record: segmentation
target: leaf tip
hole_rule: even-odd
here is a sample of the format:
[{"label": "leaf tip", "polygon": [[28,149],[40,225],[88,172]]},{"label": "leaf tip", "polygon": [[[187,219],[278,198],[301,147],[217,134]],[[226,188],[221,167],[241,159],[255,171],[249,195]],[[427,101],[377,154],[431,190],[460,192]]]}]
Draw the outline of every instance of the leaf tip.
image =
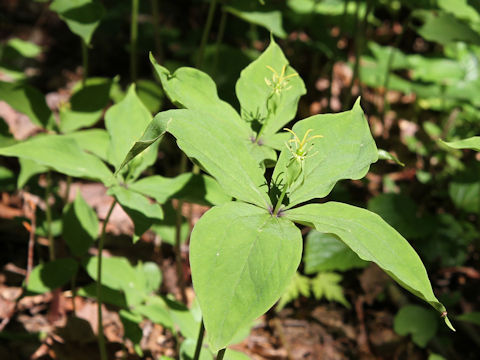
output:
[{"label": "leaf tip", "polygon": [[445,311],[443,314],[442,312],[442,316],[444,320],[444,321],[448,328],[452,330],[454,332],[456,332],[456,330],[453,326],[446,313]]}]

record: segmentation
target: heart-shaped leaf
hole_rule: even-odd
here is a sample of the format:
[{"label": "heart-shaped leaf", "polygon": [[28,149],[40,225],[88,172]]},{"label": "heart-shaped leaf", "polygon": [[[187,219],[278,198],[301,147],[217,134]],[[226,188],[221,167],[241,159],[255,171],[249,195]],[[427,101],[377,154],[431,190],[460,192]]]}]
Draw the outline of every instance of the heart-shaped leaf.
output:
[{"label": "heart-shaped leaf", "polygon": [[178,146],[191,158],[199,162],[201,166],[215,178],[226,193],[238,199],[266,208],[270,208],[270,200],[267,194],[266,180],[257,162],[250,154],[244,140],[236,133],[230,122],[223,121],[204,112],[187,110],[173,110],[158,114],[154,121],[163,121],[165,129],[176,138]]},{"label": "heart-shaped leaf", "polygon": [[49,167],[61,173],[75,177],[92,179],[101,181],[106,185],[111,184],[113,178],[112,174],[105,164],[99,159],[93,155],[87,153],[79,146],[75,140],[61,135],[38,135],[25,141],[8,147],[0,148],[0,155],[11,156],[33,160],[39,164]]},{"label": "heart-shaped leaf", "polygon": [[[251,123],[253,128],[262,128],[260,138],[267,138],[274,134],[286,124],[293,119],[296,113],[299,99],[306,91],[303,81],[290,66],[281,49],[272,38],[269,46],[259,57],[242,71],[236,86],[236,91],[241,107],[242,118]],[[274,85],[278,83],[278,90],[273,89]]]},{"label": "heart-shaped leaf", "polygon": [[[329,194],[336,182],[343,179],[359,179],[365,176],[369,169],[370,164],[378,160],[378,152],[358,99],[352,110],[336,114],[328,114],[316,115],[300,121],[295,124],[293,130],[299,139],[303,139],[307,131],[311,129],[307,137],[319,135],[324,137],[314,139],[307,147],[308,152],[304,161],[304,176],[300,176],[289,190],[287,207],[291,207],[300,203],[316,198],[322,198]],[[285,146],[276,165],[273,176],[274,185],[281,187],[286,167],[292,157],[292,151]],[[295,144],[291,144],[291,146],[295,149]]]},{"label": "heart-shaped leaf", "polygon": [[237,332],[243,327],[267,311],[280,297],[290,282],[296,271],[301,259],[302,239],[299,229],[288,220],[272,216],[266,211],[252,205],[239,202],[232,202],[213,208],[202,217],[194,228],[191,238],[190,258],[193,284],[203,315],[209,343],[214,352],[229,345]]},{"label": "heart-shaped leaf", "polygon": [[62,234],[65,241],[73,254],[77,256],[81,256],[85,254],[98,236],[99,224],[95,211],[86,203],[80,193],[77,193],[76,199],[72,203],[68,204],[64,211],[62,221]]},{"label": "heart-shaped leaf", "polygon": [[65,21],[72,32],[81,37],[86,44],[90,44],[91,38],[94,32],[98,26],[105,10],[101,3],[96,0],[55,0],[50,4],[50,9],[58,13],[59,16]]},{"label": "heart-shaped leaf", "polygon": [[[129,89],[124,99],[110,108],[105,115],[105,125],[110,137],[110,145],[108,153],[109,160],[115,167],[118,171],[132,147],[142,135],[152,119],[151,114],[135,93],[135,87],[133,84]],[[139,172],[152,164],[156,159],[156,147],[150,147],[147,151],[143,152],[140,157],[136,157],[133,163],[129,164],[137,168],[135,171]]]}]

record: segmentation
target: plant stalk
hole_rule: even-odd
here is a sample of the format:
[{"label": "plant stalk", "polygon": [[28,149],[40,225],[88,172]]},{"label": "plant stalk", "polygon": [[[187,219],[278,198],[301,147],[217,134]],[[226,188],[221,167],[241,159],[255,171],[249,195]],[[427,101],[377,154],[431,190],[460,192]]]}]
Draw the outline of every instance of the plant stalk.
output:
[{"label": "plant stalk", "polygon": [[174,252],[175,254],[176,269],[181,298],[183,303],[187,305],[187,298],[185,290],[185,281],[183,269],[183,265],[181,255],[181,235],[182,215],[182,211],[183,201],[179,200],[177,204],[176,215],[175,240]]},{"label": "plant stalk", "polygon": [[98,306],[97,312],[98,318],[98,335],[97,337],[101,360],[108,360],[107,355],[105,340],[103,331],[102,314],[102,286],[101,282],[102,272],[102,255],[105,237],[106,235],[106,228],[109,220],[117,201],[116,202],[116,198],[112,203],[108,211],[107,215],[105,219],[102,227],[102,231],[100,236],[98,246],[97,269],[97,282],[96,291]]},{"label": "plant stalk", "polygon": [[[353,96],[352,91],[354,85],[359,76],[360,59],[363,51],[363,45],[365,37],[366,27],[367,29],[368,16],[373,8],[373,0],[367,0],[367,6],[359,31],[356,32],[355,41],[355,60],[352,78],[349,86],[349,90],[347,96],[347,100],[345,103],[345,108],[346,110],[350,109],[350,104]],[[360,4],[360,0],[357,0],[357,4],[355,14],[355,24],[354,28],[357,28],[360,16],[359,12]],[[361,88],[359,84],[359,92],[361,96]]]},{"label": "plant stalk", "polygon": [[277,202],[274,210],[273,213],[274,216],[277,216],[279,210],[281,206],[287,190],[287,186],[286,183],[282,190],[282,192]]},{"label": "plant stalk", "polygon": [[82,86],[85,87],[87,78],[88,78],[89,68],[88,70],[89,65],[88,58],[88,46],[83,39],[81,39],[82,57],[83,75],[82,82]]},{"label": "plant stalk", "polygon": [[49,247],[49,257],[50,261],[55,260],[55,247],[53,235],[52,230],[52,218],[51,207],[49,201],[50,196],[51,192],[51,171],[49,170],[46,174],[46,179],[45,202],[45,207],[47,226],[47,235]]},{"label": "plant stalk", "polygon": [[132,0],[131,15],[131,24],[130,59],[130,74],[132,82],[136,82],[137,78],[137,49],[138,27],[138,18],[139,4],[139,0]]},{"label": "plant stalk", "polygon": [[[382,114],[383,119],[385,115],[390,109],[390,104],[387,97],[388,93],[388,89],[390,80],[391,68],[393,64],[395,57],[395,51],[399,46],[405,32],[403,32],[396,37],[395,42],[390,52],[387,64],[387,68],[386,70],[383,88],[384,88]],[[408,24],[410,18],[409,16],[405,22]]]},{"label": "plant stalk", "polygon": [[159,16],[159,0],[151,0],[152,2],[152,14],[153,20],[154,38],[155,52],[158,59],[160,62],[163,58],[163,55],[160,35]]},{"label": "plant stalk", "polygon": [[217,355],[216,360],[223,360],[225,354],[226,348],[225,348],[221,350],[220,350]]},{"label": "plant stalk", "polygon": [[202,318],[198,335],[196,345],[195,351],[194,355],[193,360],[199,360],[202,347],[205,329],[203,321],[203,318]]},{"label": "plant stalk", "polygon": [[66,179],[66,187],[64,197],[64,205],[67,205],[69,201],[70,188],[71,188],[72,177],[71,176],[67,176]]},{"label": "plant stalk", "polygon": [[227,13],[226,11],[222,9],[222,12],[217,36],[214,62],[213,63],[213,71],[215,72],[217,68],[220,50],[220,46],[223,40],[226,25]]},{"label": "plant stalk", "polygon": [[203,64],[203,60],[205,47],[206,46],[212,25],[217,0],[211,0],[210,2],[209,9],[206,22],[202,36],[198,55],[196,65],[197,68],[201,69]]}]

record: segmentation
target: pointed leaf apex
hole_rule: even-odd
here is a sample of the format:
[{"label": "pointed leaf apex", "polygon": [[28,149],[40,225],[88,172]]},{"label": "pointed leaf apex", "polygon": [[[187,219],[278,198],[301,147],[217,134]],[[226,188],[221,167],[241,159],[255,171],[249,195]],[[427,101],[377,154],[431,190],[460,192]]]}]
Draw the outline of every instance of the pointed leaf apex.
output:
[{"label": "pointed leaf apex", "polygon": [[362,109],[361,106],[361,97],[359,96],[355,102],[353,108],[351,109],[354,109],[358,107],[361,109]]},{"label": "pointed leaf apex", "polygon": [[132,91],[135,95],[136,93],[136,87],[135,83],[132,83],[129,87],[127,93],[127,95],[131,95]]},{"label": "pointed leaf apex", "polygon": [[271,31],[270,33],[270,42],[269,46],[271,43],[275,43],[276,44],[273,33]]},{"label": "pointed leaf apex", "polygon": [[149,53],[149,59],[152,64],[153,65],[158,64],[152,52],[150,50]]},{"label": "pointed leaf apex", "polygon": [[453,326],[451,322],[448,317],[448,316],[444,315],[446,316],[443,316],[445,324],[454,332],[456,332],[456,330]]}]

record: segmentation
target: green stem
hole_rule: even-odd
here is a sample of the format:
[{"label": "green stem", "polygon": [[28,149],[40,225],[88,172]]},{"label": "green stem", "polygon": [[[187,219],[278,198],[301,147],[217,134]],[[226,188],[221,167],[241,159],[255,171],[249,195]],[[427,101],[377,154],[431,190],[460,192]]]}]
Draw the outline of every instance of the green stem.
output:
[{"label": "green stem", "polygon": [[[382,119],[390,109],[390,104],[387,96],[390,79],[391,68],[395,57],[395,51],[399,46],[404,33],[403,31],[402,33],[398,35],[392,48],[389,55],[383,88],[384,88],[383,98],[383,102]],[[405,22],[405,23],[409,24],[409,16]]]},{"label": "green stem", "polygon": [[222,9],[222,13],[220,21],[218,33],[216,43],[216,51],[214,60],[213,65],[213,71],[216,71],[218,63],[219,56],[220,50],[220,46],[223,40],[226,25],[227,13],[226,11]]},{"label": "green stem", "polygon": [[159,0],[151,0],[152,2],[152,11],[154,35],[155,52],[157,56],[158,60],[162,61],[161,60],[163,57],[161,42],[160,34],[159,19],[159,6],[158,4]]},{"label": "green stem", "polygon": [[64,196],[64,205],[68,204],[69,200],[70,189],[72,180],[72,178],[71,176],[67,176],[66,181],[66,188]]},{"label": "green stem", "polygon": [[212,0],[210,1],[209,10],[206,22],[202,36],[197,60],[196,65],[197,68],[201,69],[202,67],[205,47],[207,43],[208,37],[212,26],[213,18],[215,10],[217,0]]},{"label": "green stem", "polygon": [[[257,142],[260,140],[261,136],[262,135],[267,123],[267,119],[264,119],[263,123],[258,133],[257,134],[255,141]],[[266,101],[267,115],[268,113],[267,118],[269,114],[270,116],[270,109],[269,105],[270,101],[274,98],[274,93],[272,90],[272,92],[269,96]]]},{"label": "green stem", "polygon": [[72,301],[73,314],[76,315],[76,308],[75,299],[77,294],[76,289],[76,274],[74,274],[71,280]]},{"label": "green stem", "polygon": [[101,360],[108,360],[103,330],[102,315],[102,283],[101,285],[102,277],[102,255],[103,249],[106,233],[106,229],[107,225],[116,203],[116,200],[114,200],[111,205],[103,224],[101,234],[98,245],[97,270],[97,282],[96,291],[98,306],[97,310],[98,318],[98,335],[97,337]]},{"label": "green stem", "polygon": [[82,82],[82,86],[84,86],[86,85],[86,81],[88,77],[88,71],[89,73],[88,64],[89,66],[88,57],[88,46],[82,38],[81,40],[82,55],[83,75]]},{"label": "green stem", "polygon": [[176,269],[182,302],[185,304],[187,303],[187,299],[185,289],[185,282],[183,269],[183,265],[181,255],[181,235],[182,215],[182,211],[183,201],[179,200],[177,205],[176,214],[175,240],[175,244],[174,248],[176,264]]},{"label": "green stem", "polygon": [[[347,100],[345,104],[346,109],[350,109],[350,105],[352,98],[352,90],[354,85],[356,81],[359,76],[360,58],[363,51],[363,44],[365,37],[365,33],[367,26],[368,16],[373,8],[373,0],[367,0],[367,7],[365,11],[364,17],[359,29],[356,33],[355,40],[355,60],[352,78],[347,96]],[[359,14],[360,0],[357,0],[356,12],[355,17],[355,24],[354,28],[357,28],[359,19]],[[361,94],[361,87],[359,87],[359,91]]]},{"label": "green stem", "polygon": [[204,327],[203,318],[202,318],[198,335],[196,345],[195,351],[194,355],[193,360],[199,360],[202,347],[203,340],[204,336],[205,329]]},{"label": "green stem", "polygon": [[55,259],[55,247],[53,235],[52,230],[52,215],[49,200],[51,192],[51,173],[49,170],[46,174],[46,179],[45,202],[45,207],[47,226],[47,235],[49,247],[49,257],[51,261]]},{"label": "green stem", "polygon": [[137,57],[136,59],[137,51],[138,25],[139,0],[132,0],[131,17],[131,24],[130,59],[130,70],[131,82],[135,82],[137,78]]},{"label": "green stem", "polygon": [[220,350],[217,355],[216,360],[223,360],[225,354],[226,348],[225,348],[221,350]]},{"label": "green stem", "polygon": [[275,216],[277,215],[279,210],[281,206],[287,190],[287,185],[285,184],[282,190],[282,192],[276,204],[275,208],[273,212],[274,217]]}]

